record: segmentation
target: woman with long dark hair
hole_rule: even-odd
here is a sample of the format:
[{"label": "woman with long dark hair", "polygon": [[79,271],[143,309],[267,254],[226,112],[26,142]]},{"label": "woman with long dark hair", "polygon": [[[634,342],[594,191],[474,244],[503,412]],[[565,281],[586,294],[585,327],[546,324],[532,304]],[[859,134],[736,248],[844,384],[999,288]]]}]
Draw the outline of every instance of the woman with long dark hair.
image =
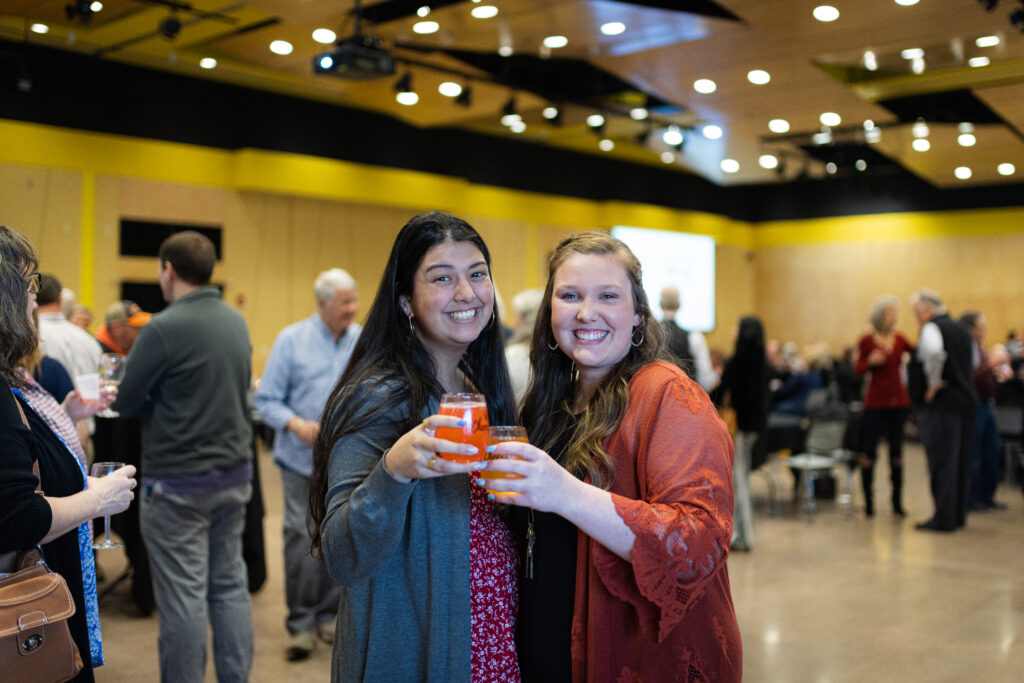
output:
[{"label": "woman with long dark hair", "polygon": [[[101,478],[86,477],[85,467],[61,433],[75,434],[69,418],[63,428],[53,420],[65,411],[43,390],[31,390],[21,361],[35,351],[39,342],[31,318],[38,289],[38,263],[33,248],[21,234],[0,225],[0,445],[0,572],[10,572],[14,551],[27,550],[40,543],[47,565],[65,578],[75,604],[75,614],[67,621],[84,666],[73,682],[94,681],[93,667],[103,664],[92,540],[88,521],[94,518],[125,511],[133,497],[135,467],[127,466]],[[88,412],[76,397],[74,411],[86,418]],[[33,471],[33,462],[38,464],[38,480]],[[35,494],[39,485],[42,495]]]},{"label": "woman with long dark hair", "polygon": [[332,665],[333,681],[516,681],[520,677],[514,649],[517,561],[511,535],[484,491],[466,475],[483,467],[482,463],[461,464],[436,457],[439,451],[473,455],[477,448],[435,438],[436,427],[458,427],[458,418],[437,415],[442,393],[472,392],[485,395],[491,424],[512,424],[514,404],[504,357],[501,326],[495,310],[489,251],[480,236],[467,222],[439,211],[412,218],[398,233],[373,305],[346,370],[326,404],[315,448],[310,503],[314,545],[342,590]]},{"label": "woman with long dark hair", "polygon": [[759,318],[749,315],[741,318],[737,328],[733,355],[726,363],[722,376],[723,402],[735,410],[737,429],[734,436],[735,452],[733,479],[735,504],[732,549],[750,551],[754,543],[751,497],[749,483],[753,446],[767,422],[771,397],[769,386],[771,371],[766,360],[764,328]]},{"label": "woman with long dark hair", "polygon": [[684,671],[688,680],[738,681],[742,673],[741,641],[730,593],[727,565],[733,506],[730,476],[732,443],[707,394],[678,367],[663,360],[659,323],[653,318],[642,285],[640,264],[626,245],[604,233],[590,231],[564,240],[550,257],[548,281],[530,347],[533,378],[521,411],[531,444],[502,443],[487,450],[507,457],[489,462],[489,469],[517,473],[524,478],[490,480],[489,489],[518,495],[498,494],[498,501],[519,506],[517,525],[525,539],[525,577],[521,583],[519,652],[524,681],[674,680]]}]

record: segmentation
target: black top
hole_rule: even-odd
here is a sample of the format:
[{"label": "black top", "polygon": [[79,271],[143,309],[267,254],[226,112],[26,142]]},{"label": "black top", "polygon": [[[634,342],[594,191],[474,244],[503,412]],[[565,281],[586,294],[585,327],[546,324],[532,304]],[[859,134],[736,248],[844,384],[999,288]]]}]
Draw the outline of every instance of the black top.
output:
[{"label": "black top", "polygon": [[693,355],[689,346],[689,335],[687,331],[682,329],[674,320],[663,320],[661,324],[665,340],[665,344],[672,356],[672,361],[687,373],[691,379],[695,379],[696,372]]},{"label": "black top", "polygon": [[952,412],[966,412],[973,409],[978,399],[973,379],[972,356],[972,338],[966,328],[953,320],[947,314],[934,317],[931,321],[936,324],[940,331],[947,356],[943,369],[942,378],[948,384],[937,393],[934,401],[935,407]]},{"label": "black top", "polygon": [[723,370],[721,385],[723,391],[728,392],[730,404],[736,412],[738,430],[746,432],[759,432],[765,427],[770,408],[771,396],[769,388],[770,369],[766,361],[746,363],[734,356],[727,361]]},{"label": "black top", "polygon": [[[513,512],[513,528],[522,548],[519,615],[517,634],[517,649],[523,683],[543,682],[562,683],[571,680],[571,635],[574,606],[578,532],[577,527],[557,514],[516,507]],[[564,467],[569,441],[578,421],[574,418],[567,426],[551,450],[551,455]],[[533,553],[533,579],[527,577],[528,559],[525,552],[525,537],[532,516],[535,541]]]},{"label": "black top", "polygon": [[[48,503],[34,492],[37,483],[32,471],[33,460],[38,460],[42,491],[49,497],[64,497],[81,491],[84,487],[81,471],[75,457],[53,433],[45,422],[31,410],[27,403],[20,403],[32,431],[24,426],[9,385],[0,379],[0,467],[0,552],[34,547],[46,534],[52,522],[52,512]],[[50,568],[63,576],[73,596],[77,612],[67,621],[83,662],[83,670],[72,680],[78,683],[94,681],[91,662],[84,601],[83,580],[77,527],[42,547],[45,560]]]}]

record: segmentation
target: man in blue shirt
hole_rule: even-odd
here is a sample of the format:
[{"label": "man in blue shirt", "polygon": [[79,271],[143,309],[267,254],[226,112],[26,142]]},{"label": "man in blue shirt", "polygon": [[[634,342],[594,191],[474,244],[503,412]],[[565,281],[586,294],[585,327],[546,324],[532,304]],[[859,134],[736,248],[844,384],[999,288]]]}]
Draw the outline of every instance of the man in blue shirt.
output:
[{"label": "man in blue shirt", "polygon": [[362,327],[353,321],[358,309],[357,287],[353,278],[343,270],[335,268],[321,273],[314,282],[317,311],[313,315],[282,330],[274,343],[255,396],[255,402],[264,422],[275,430],[274,459],[281,469],[284,497],[283,532],[288,616],[285,623],[290,636],[286,651],[286,660],[295,661],[307,658],[315,648],[317,636],[329,643],[333,642],[340,591],[320,561],[312,558],[306,522],[309,494],[309,478],[312,473],[312,448],[319,431],[321,414],[331,391],[345,369]]}]

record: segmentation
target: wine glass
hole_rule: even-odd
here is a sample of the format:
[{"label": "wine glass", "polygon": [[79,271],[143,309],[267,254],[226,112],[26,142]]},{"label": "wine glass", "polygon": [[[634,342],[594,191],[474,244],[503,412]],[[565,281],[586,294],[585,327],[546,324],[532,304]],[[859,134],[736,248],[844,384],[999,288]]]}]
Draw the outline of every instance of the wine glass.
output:
[{"label": "wine glass", "polygon": [[[103,477],[125,466],[124,462],[96,462],[92,465],[91,474],[94,477]],[[123,544],[111,541],[110,534],[110,514],[104,516],[104,542],[92,544],[94,549],[109,549],[122,547]]]},{"label": "wine glass", "polygon": [[[120,354],[112,353],[104,353],[101,357],[99,367],[99,371],[101,387],[105,389],[116,388],[119,384],[123,376],[126,357]],[[96,413],[96,416],[103,417],[118,417],[119,413],[109,408],[105,409]]]}]

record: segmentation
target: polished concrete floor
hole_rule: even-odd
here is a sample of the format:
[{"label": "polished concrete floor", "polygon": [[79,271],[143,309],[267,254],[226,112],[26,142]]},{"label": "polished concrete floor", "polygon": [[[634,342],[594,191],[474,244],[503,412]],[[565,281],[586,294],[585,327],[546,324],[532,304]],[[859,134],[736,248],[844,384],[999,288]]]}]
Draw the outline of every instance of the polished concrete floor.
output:
[{"label": "polished concrete floor", "polygon": [[[786,682],[953,681],[1024,681],[1024,500],[1019,487],[1003,484],[998,496],[1010,509],[970,515],[967,529],[950,535],[916,531],[912,526],[932,513],[924,457],[919,445],[909,444],[907,454],[906,518],[893,517],[887,505],[889,488],[884,462],[876,476],[876,498],[881,500],[875,518],[864,518],[858,492],[849,506],[828,500],[812,516],[792,503],[790,473],[776,463],[753,476],[756,546],[751,553],[736,553],[729,559],[733,594],[744,642],[744,681]],[[285,642],[282,564],[280,557],[280,487],[278,470],[264,453],[261,465],[268,514],[265,520],[269,573],[267,585],[252,598],[257,642],[252,681],[298,683],[330,680],[330,650],[322,644],[308,661],[287,664],[282,657]],[[124,590],[117,586],[100,605],[108,663],[96,672],[99,682],[157,681],[157,616],[143,619],[130,617]],[[120,551],[108,551],[99,558],[107,576],[115,576],[125,563]],[[777,507],[769,501],[770,481],[786,494]],[[209,663],[207,681],[216,681]]]}]

